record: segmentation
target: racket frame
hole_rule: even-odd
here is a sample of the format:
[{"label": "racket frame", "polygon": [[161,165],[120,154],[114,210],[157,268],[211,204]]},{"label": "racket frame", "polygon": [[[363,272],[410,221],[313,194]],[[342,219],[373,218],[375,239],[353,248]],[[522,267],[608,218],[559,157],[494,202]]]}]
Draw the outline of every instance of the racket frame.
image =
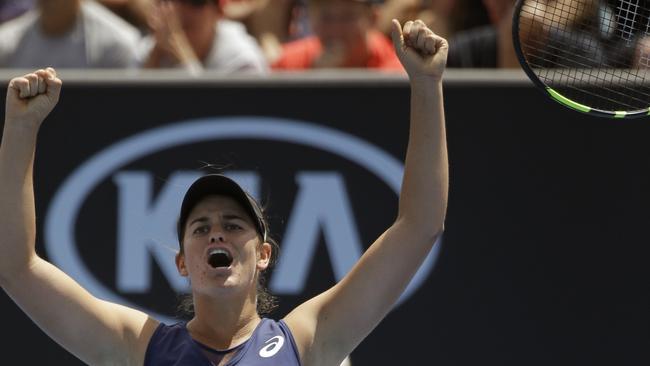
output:
[{"label": "racket frame", "polygon": [[590,115],[607,118],[622,119],[628,119],[645,117],[650,115],[650,107],[633,111],[609,111],[591,107],[577,102],[561,94],[561,93],[545,84],[535,73],[528,63],[524,55],[521,45],[519,35],[519,23],[521,10],[526,0],[517,0],[514,7],[512,31],[512,39],[516,55],[523,70],[536,87],[542,91],[553,100],[566,107]]}]

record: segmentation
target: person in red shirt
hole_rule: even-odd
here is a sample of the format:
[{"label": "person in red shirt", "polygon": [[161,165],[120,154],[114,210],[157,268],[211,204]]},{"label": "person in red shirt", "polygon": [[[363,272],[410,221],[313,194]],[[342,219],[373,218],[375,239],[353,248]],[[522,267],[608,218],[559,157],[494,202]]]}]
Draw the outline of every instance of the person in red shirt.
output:
[{"label": "person in red shirt", "polygon": [[308,0],[309,8],[309,17],[314,35],[285,44],[280,58],[273,63],[272,67],[277,70],[300,70],[318,68],[369,68],[390,71],[404,72],[402,67],[388,38],[375,28],[376,14],[372,0]]}]

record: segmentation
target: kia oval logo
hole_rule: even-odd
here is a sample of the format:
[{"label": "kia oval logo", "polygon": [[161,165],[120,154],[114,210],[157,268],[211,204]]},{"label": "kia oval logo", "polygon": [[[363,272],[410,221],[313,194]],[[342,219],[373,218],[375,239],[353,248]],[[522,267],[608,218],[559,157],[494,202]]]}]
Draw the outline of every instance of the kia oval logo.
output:
[{"label": "kia oval logo", "polygon": [[[119,172],[120,168],[139,159],[170,149],[203,142],[247,139],[286,143],[307,147],[338,156],[366,170],[397,194],[400,190],[404,164],[385,151],[355,136],[333,129],[305,122],[274,118],[254,117],[228,117],[199,119],[161,127],[132,136],[114,144],[83,163],[64,181],[53,198],[45,217],[44,242],[49,259],[94,295],[102,299],[146,311],[166,323],[172,323],[174,319],[138,305],[122,296],[127,291],[148,291],[147,275],[151,268],[142,265],[152,249],[142,245],[132,245],[144,235],[153,235],[156,231],[173,241],[173,228],[182,195],[200,172],[181,172],[172,177],[169,184],[171,188],[159,193],[160,198],[154,208],[147,206],[141,197],[147,195],[143,182],[145,177],[136,172]],[[300,173],[296,174],[296,180],[303,189],[296,200],[296,210],[301,213],[288,218],[279,261],[269,284],[271,291],[278,295],[299,293],[307,278],[309,261],[303,260],[315,250],[304,243],[306,238],[316,237],[317,228],[309,224],[324,218],[338,220],[329,234],[334,237],[327,246],[336,280],[340,280],[362,254],[361,243],[342,247],[336,235],[358,242],[351,211],[344,199],[345,186],[339,173]],[[116,237],[117,277],[118,291],[109,288],[92,273],[80,255],[75,232],[81,208],[98,185],[110,179],[125,192],[118,195],[117,204],[129,208],[118,212],[119,233]],[[398,305],[413,294],[428,276],[434,265],[440,246],[438,242],[420,268],[399,300]],[[158,253],[158,262],[172,288],[182,291],[186,280],[175,273],[172,251],[167,248]],[[253,194],[256,190],[256,176],[241,174],[232,177]],[[319,213],[307,208],[314,206],[314,197],[320,197]]]}]

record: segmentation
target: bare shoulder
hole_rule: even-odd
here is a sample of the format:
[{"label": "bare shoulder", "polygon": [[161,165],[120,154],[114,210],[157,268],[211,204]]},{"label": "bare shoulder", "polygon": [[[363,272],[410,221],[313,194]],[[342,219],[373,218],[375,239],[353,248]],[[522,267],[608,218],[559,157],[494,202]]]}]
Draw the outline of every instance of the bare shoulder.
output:
[{"label": "bare shoulder", "polygon": [[298,306],[283,319],[289,328],[296,343],[300,357],[302,366],[335,365],[339,365],[347,355],[347,348],[345,342],[338,342],[335,340],[344,338],[329,337],[332,320],[328,314],[328,308],[326,304],[328,300],[332,295],[336,287],[336,286]]},{"label": "bare shoulder", "polygon": [[159,326],[160,322],[148,315],[146,321],[135,329],[133,343],[134,347],[132,353],[133,365],[139,366],[144,364],[147,351],[151,340],[156,330]]}]

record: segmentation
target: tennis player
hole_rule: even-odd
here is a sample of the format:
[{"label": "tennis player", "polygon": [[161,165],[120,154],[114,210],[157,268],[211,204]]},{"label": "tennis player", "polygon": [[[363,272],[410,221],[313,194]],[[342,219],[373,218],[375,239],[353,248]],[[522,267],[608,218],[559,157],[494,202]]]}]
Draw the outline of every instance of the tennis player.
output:
[{"label": "tennis player", "polygon": [[71,278],[35,254],[35,215],[32,171],[37,135],[40,125],[57,103],[62,83],[52,68],[42,70],[11,80],[7,94],[4,131],[0,148],[0,233],[0,279],[2,287],[44,332],[79,359],[91,365],[245,365],[249,366],[276,365],[288,366],[339,365],[387,314],[405,288],[442,231],[447,202],[448,176],[442,85],[448,47],[445,40],[437,36],[420,21],[401,23],[393,21],[392,36],[396,52],[409,76],[411,88],[411,111],[410,134],[399,206],[395,221],[372,245],[348,274],[332,288],[300,305],[279,321],[262,317],[258,311],[258,280],[276,254],[268,234],[268,228],[258,204],[234,182],[220,175],[211,175],[200,178],[190,187],[182,203],[178,228],[180,247],[176,260],[179,273],[190,280],[195,312],[191,321],[167,325],[140,311],[95,298]]}]

